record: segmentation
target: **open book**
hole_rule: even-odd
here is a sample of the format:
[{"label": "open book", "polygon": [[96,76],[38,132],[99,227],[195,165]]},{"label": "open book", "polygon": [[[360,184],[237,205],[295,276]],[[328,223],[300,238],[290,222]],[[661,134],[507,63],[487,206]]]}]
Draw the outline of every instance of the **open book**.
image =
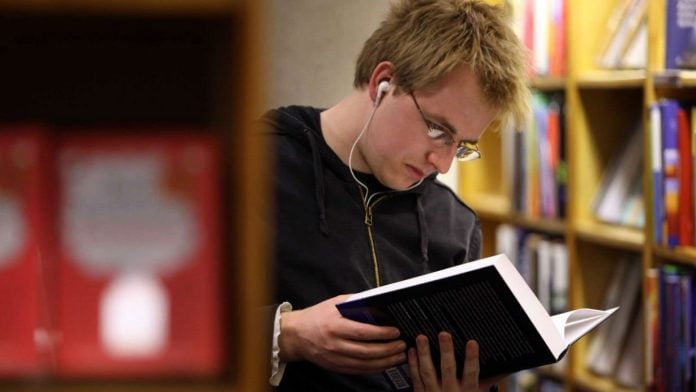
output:
[{"label": "open book", "polygon": [[[609,317],[617,308],[607,310],[579,309],[551,317],[506,255],[500,254],[358,293],[336,306],[343,316],[354,320],[380,325],[397,326],[401,331],[401,338],[413,347],[416,335],[423,334],[430,340],[434,363],[439,364],[439,351],[437,347],[437,333],[447,331],[453,335],[459,372],[461,371],[466,341],[472,339],[478,342],[480,349],[480,378],[512,373],[517,371],[555,362],[562,358],[569,346]],[[408,373],[405,367],[387,370],[386,375],[396,390],[410,389]]]}]

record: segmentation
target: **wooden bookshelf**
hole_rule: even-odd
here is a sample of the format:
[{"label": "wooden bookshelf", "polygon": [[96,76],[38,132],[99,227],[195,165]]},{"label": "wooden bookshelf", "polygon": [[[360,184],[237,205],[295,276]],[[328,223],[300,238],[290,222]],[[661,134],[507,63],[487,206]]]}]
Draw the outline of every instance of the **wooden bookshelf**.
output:
[{"label": "wooden bookshelf", "polygon": [[[525,217],[514,211],[515,200],[508,179],[508,157],[503,156],[500,162],[485,168],[463,166],[460,172],[460,195],[479,213],[484,229],[484,250],[492,253],[496,226],[510,224],[530,231],[564,238],[570,257],[570,307],[601,307],[610,276],[620,257],[626,254],[638,255],[636,265],[645,276],[650,268],[672,263],[692,269],[696,267],[696,247],[681,247],[669,248],[654,243],[652,210],[654,203],[650,160],[649,106],[661,98],[671,98],[693,102],[696,98],[696,73],[692,70],[665,70],[665,16],[666,0],[647,1],[648,42],[646,68],[637,70],[602,70],[597,64],[599,49],[607,38],[605,26],[615,2],[598,0],[576,2],[567,1],[567,75],[563,77],[532,79],[531,87],[543,93],[563,92],[565,97],[566,156],[568,167],[566,217],[558,221]],[[595,217],[593,207],[603,174],[631,131],[641,124],[644,137],[642,174],[645,223],[643,227],[631,227],[604,223]],[[646,380],[641,378],[642,387],[635,389],[622,386],[615,379],[595,375],[584,367],[590,335],[573,346],[569,353],[571,360],[570,370],[560,377],[566,390],[591,391],[624,391],[647,390]],[[503,150],[500,138],[485,136],[481,146],[494,152]],[[647,351],[647,338],[643,340],[642,349]],[[643,378],[648,369],[643,363]]]},{"label": "wooden bookshelf", "polygon": [[[259,307],[267,302],[267,240],[257,212],[265,208],[267,168],[259,139],[253,137],[251,125],[263,108],[263,2],[249,0],[0,0],[0,45],[5,56],[0,65],[1,97],[0,121],[36,121],[67,129],[107,126],[112,129],[140,125],[196,127],[209,130],[222,140],[223,230],[224,257],[220,262],[224,271],[224,306],[226,359],[220,374],[200,379],[177,378],[125,379],[104,377],[92,379],[64,379],[48,374],[25,378],[0,380],[0,390],[26,391],[95,392],[135,391],[140,392],[188,391],[192,392],[267,391],[266,323],[259,319]],[[85,68],[84,63],[100,66],[92,70]]]}]

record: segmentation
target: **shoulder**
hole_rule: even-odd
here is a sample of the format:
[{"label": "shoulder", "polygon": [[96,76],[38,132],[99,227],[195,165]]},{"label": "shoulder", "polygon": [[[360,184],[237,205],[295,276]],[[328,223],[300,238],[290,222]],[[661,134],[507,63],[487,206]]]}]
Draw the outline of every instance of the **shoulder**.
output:
[{"label": "shoulder", "polygon": [[310,129],[316,132],[320,128],[319,119],[322,109],[306,106],[287,106],[270,110],[261,117],[259,122],[262,126],[261,128],[262,132],[279,135],[286,134],[302,134],[305,130]]},{"label": "shoulder", "polygon": [[440,181],[435,178],[425,184],[423,191],[423,198],[428,208],[431,208],[439,210],[446,209],[453,213],[465,214],[472,216],[477,219],[475,211],[460,198],[455,191]]}]

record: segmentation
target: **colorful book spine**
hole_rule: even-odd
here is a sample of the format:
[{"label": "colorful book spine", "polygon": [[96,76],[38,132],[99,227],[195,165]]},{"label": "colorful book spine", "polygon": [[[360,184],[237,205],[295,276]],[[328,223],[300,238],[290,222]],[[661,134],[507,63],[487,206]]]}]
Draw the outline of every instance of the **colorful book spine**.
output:
[{"label": "colorful book spine", "polygon": [[679,245],[679,195],[680,189],[679,174],[680,160],[678,144],[678,128],[677,121],[679,106],[677,101],[673,100],[662,100],[661,105],[662,146],[663,152],[664,212],[665,212],[666,230],[665,237],[667,246],[672,247]]}]

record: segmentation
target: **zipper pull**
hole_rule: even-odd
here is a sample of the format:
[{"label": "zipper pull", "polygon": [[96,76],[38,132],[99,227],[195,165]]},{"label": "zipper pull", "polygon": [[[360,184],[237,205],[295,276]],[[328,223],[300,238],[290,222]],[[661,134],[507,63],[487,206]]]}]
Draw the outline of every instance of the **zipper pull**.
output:
[{"label": "zipper pull", "polygon": [[371,213],[371,208],[367,207],[366,210],[365,218],[364,223],[368,226],[372,226],[373,220],[372,211]]}]

